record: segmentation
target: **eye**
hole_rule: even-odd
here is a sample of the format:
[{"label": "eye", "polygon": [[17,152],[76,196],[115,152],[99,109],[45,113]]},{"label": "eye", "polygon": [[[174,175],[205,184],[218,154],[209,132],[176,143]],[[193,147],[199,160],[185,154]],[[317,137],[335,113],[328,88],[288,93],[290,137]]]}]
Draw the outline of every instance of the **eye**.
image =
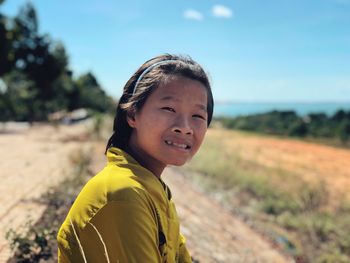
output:
[{"label": "eye", "polygon": [[193,117],[205,120],[207,119],[201,115],[196,114],[194,115],[193,116]]},{"label": "eye", "polygon": [[161,109],[172,112],[176,112],[175,111],[173,108],[169,107],[162,107]]}]

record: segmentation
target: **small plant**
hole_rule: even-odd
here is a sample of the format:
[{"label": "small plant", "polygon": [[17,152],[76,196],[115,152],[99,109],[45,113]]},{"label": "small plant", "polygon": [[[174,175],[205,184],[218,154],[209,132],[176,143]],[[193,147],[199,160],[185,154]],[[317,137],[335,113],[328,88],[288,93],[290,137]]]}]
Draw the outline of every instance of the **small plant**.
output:
[{"label": "small plant", "polygon": [[75,199],[78,192],[87,179],[91,176],[91,172],[89,166],[91,159],[91,149],[85,150],[80,149],[71,153],[70,158],[73,168],[71,176],[63,181],[60,185],[50,189],[37,200],[32,200],[46,206],[46,208],[41,218],[34,224],[30,221],[24,226],[16,231],[12,229],[7,232],[6,237],[10,244],[11,249],[14,251],[14,255],[9,262],[15,262],[24,263],[45,261],[46,262],[57,262],[57,248],[56,237],[58,229],[64,220],[72,203]]},{"label": "small plant", "polygon": [[101,134],[103,122],[103,116],[101,114],[97,113],[94,116],[93,120],[94,120],[93,124],[92,131],[93,136],[97,139],[101,139]]},{"label": "small plant", "polygon": [[55,240],[56,232],[39,228],[31,225],[31,221],[26,224],[26,228],[29,227],[28,231],[24,232],[18,232],[12,229],[9,230],[6,235],[7,240],[9,240],[11,249],[16,252],[15,253],[16,262],[38,262],[42,259],[46,260],[52,257],[53,253],[50,243]]},{"label": "small plant", "polygon": [[299,196],[299,201],[300,205],[304,210],[305,211],[309,211],[311,210],[316,211],[323,207],[324,207],[328,204],[329,200],[329,192],[326,186],[325,182],[321,181],[317,184],[312,185],[308,184],[305,184],[305,186],[301,191],[300,195]]},{"label": "small plant", "polygon": [[92,125],[91,125],[89,134],[91,138],[98,141],[102,140],[104,141],[108,139],[110,135],[110,131],[113,130],[113,117],[107,114],[102,114],[98,112],[94,112],[90,115],[92,115]]},{"label": "small plant", "polygon": [[328,252],[324,253],[316,259],[315,263],[347,263],[349,262],[349,258],[345,255],[337,251],[333,251],[335,252]]},{"label": "small plant", "polygon": [[77,150],[79,151],[75,151],[70,154],[69,158],[74,170],[73,171],[74,176],[79,177],[83,174],[86,173],[88,173],[88,167],[91,161],[91,155],[87,152],[89,151],[85,151],[82,149]]},{"label": "small plant", "polygon": [[261,202],[261,207],[262,211],[268,214],[277,215],[279,215],[285,212],[295,213],[296,212],[301,209],[300,208],[299,206],[292,198],[282,194],[281,193],[278,197],[277,194],[275,197],[271,196],[272,197],[267,197],[262,201]]}]

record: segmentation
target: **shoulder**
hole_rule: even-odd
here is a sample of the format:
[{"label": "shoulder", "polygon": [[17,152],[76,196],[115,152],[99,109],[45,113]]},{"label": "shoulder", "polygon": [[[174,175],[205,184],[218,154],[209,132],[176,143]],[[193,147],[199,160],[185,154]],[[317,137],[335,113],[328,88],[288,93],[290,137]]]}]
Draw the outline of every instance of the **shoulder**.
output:
[{"label": "shoulder", "polygon": [[133,170],[129,169],[121,168],[117,166],[107,166],[98,174],[91,180],[91,187],[93,188],[98,187],[102,191],[106,198],[106,203],[118,201],[123,202],[132,202],[149,201],[149,193],[145,184],[140,176],[140,174],[136,174]]},{"label": "shoulder", "polygon": [[71,219],[74,222],[78,222],[79,228],[84,228],[87,222],[99,215],[98,217],[101,218],[105,216],[117,215],[135,213],[151,213],[152,215],[155,209],[155,205],[149,193],[137,179],[137,176],[129,172],[118,169],[111,168],[107,166],[100,172],[88,181],[76,198],[70,210],[65,223],[69,225],[67,218]]},{"label": "shoulder", "polygon": [[103,193],[105,196],[105,204],[98,209],[88,221],[94,224],[111,226],[115,224],[115,229],[121,228],[140,222],[147,223],[153,225],[155,224],[156,216],[156,205],[151,195],[143,184],[139,176],[134,174],[131,170],[117,168],[108,166],[96,176],[96,180],[99,181],[99,187],[103,187]]}]

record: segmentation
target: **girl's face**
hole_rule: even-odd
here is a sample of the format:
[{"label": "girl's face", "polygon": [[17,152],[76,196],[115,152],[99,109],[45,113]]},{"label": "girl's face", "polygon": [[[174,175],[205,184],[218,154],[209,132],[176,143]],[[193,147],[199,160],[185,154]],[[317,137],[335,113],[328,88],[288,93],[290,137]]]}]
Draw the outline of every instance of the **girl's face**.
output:
[{"label": "girl's face", "polygon": [[173,77],[165,84],[158,86],[146,100],[141,110],[132,116],[127,118],[128,123],[133,129],[130,139],[129,144],[130,149],[136,160],[142,165],[153,172],[158,177],[167,165],[182,165],[187,161],[192,158],[199,148],[204,138],[207,128],[207,93],[204,85],[198,81],[182,77]]}]

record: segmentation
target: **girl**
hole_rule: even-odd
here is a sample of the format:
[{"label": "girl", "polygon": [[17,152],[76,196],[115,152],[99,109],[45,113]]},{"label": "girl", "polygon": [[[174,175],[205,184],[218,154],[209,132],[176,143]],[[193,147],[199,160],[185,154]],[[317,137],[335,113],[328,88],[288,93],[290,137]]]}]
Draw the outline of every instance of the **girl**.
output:
[{"label": "girl", "polygon": [[58,233],[58,252],[59,262],[165,262],[192,262],[185,245],[185,238],[179,233],[179,222],[169,187],[161,180],[161,174],[167,165],[182,165],[193,157],[199,148],[212,118],[213,110],[213,98],[207,75],[200,66],[190,58],[171,55],[162,55],[145,62],[127,82],[119,102],[113,128],[114,132],[108,142],[106,150],[108,162],[105,168],[86,184],[76,199]]}]

